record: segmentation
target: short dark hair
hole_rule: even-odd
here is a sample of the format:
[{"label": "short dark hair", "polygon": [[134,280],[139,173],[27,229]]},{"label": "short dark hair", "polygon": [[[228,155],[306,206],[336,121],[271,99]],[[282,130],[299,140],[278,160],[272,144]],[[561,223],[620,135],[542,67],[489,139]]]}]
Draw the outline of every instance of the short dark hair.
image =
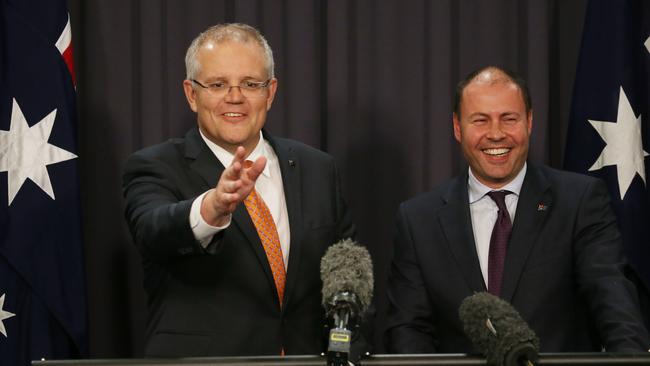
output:
[{"label": "short dark hair", "polygon": [[488,70],[493,70],[502,73],[507,81],[514,83],[521,91],[527,113],[531,112],[532,106],[530,93],[526,81],[518,74],[510,70],[496,66],[486,66],[474,71],[469,74],[457,84],[454,97],[453,111],[460,119],[460,105],[462,101],[462,95],[464,90],[467,86],[470,83],[481,73]]}]

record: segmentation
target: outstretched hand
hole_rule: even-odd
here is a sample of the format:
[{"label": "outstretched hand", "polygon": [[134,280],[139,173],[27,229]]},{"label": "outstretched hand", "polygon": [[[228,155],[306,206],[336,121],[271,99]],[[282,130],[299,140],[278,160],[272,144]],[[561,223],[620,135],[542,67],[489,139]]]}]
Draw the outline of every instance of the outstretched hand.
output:
[{"label": "outstretched hand", "polygon": [[206,194],[201,204],[201,215],[206,222],[213,226],[224,226],[229,220],[230,214],[235,210],[236,206],[246,198],[254,188],[256,180],[264,169],[266,164],[266,157],[260,157],[250,164],[245,162],[246,152],[242,146],[239,146],[236,151],[232,163],[223,172],[215,188]]}]

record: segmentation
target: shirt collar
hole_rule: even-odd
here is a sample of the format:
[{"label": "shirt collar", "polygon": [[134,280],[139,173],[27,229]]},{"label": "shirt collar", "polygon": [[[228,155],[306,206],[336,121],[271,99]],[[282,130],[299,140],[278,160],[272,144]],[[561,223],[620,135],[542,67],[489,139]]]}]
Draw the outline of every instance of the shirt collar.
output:
[{"label": "shirt collar", "polygon": [[[258,157],[263,156],[268,160],[262,173],[267,177],[271,177],[271,174],[268,162],[269,162],[270,156],[267,149],[268,143],[263,137],[262,133],[260,130],[258,142],[253,150],[248,156],[246,160],[255,161]],[[221,162],[224,167],[230,166],[234,157],[230,152],[208,139],[199,128],[199,132],[202,138],[217,159]]]},{"label": "shirt collar", "polygon": [[519,196],[525,176],[527,168],[527,163],[525,162],[522,168],[515,178],[505,185],[496,189],[486,186],[477,179],[470,168],[468,168],[469,173],[468,182],[469,203],[471,204],[483,198],[488,192],[496,190],[506,190],[511,192],[518,196]]}]

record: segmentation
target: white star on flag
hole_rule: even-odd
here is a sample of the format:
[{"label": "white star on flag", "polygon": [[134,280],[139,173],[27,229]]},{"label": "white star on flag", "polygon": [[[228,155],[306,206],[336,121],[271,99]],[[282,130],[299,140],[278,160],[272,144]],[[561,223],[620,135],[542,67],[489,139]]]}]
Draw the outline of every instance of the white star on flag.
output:
[{"label": "white star on flag", "polygon": [[76,158],[75,154],[48,143],[56,115],[56,108],[35,125],[30,128],[16,100],[13,99],[11,122],[9,131],[0,130],[0,172],[8,171],[8,204],[9,206],[28,177],[54,200],[55,196],[46,166],[52,164]]},{"label": "white star on flag", "polygon": [[2,294],[2,296],[0,296],[0,333],[1,333],[6,337],[8,336],[7,333],[6,329],[4,325],[3,320],[4,320],[12,317],[16,315],[12,313],[4,310],[3,308],[4,306],[5,294]]},{"label": "white star on flag", "polygon": [[604,141],[606,145],[600,155],[594,163],[589,169],[589,171],[597,170],[607,166],[616,165],[619,190],[621,201],[623,199],[635,175],[639,174],[645,184],[645,174],[644,157],[650,155],[643,150],[641,132],[641,115],[637,118],[634,113],[627,97],[622,87],[620,89],[617,118],[617,122],[588,120]]}]

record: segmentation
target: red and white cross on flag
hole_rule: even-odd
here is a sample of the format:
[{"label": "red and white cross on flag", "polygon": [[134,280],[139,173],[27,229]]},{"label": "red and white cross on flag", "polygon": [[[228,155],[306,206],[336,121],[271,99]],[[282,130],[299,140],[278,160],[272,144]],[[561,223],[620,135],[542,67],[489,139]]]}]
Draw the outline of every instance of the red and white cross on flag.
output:
[{"label": "red and white cross on flag", "polygon": [[73,56],[72,37],[70,19],[70,17],[68,13],[67,21],[65,26],[58,39],[55,44],[64,59],[69,71],[73,81],[73,83],[76,87],[76,80],[74,70]]}]

